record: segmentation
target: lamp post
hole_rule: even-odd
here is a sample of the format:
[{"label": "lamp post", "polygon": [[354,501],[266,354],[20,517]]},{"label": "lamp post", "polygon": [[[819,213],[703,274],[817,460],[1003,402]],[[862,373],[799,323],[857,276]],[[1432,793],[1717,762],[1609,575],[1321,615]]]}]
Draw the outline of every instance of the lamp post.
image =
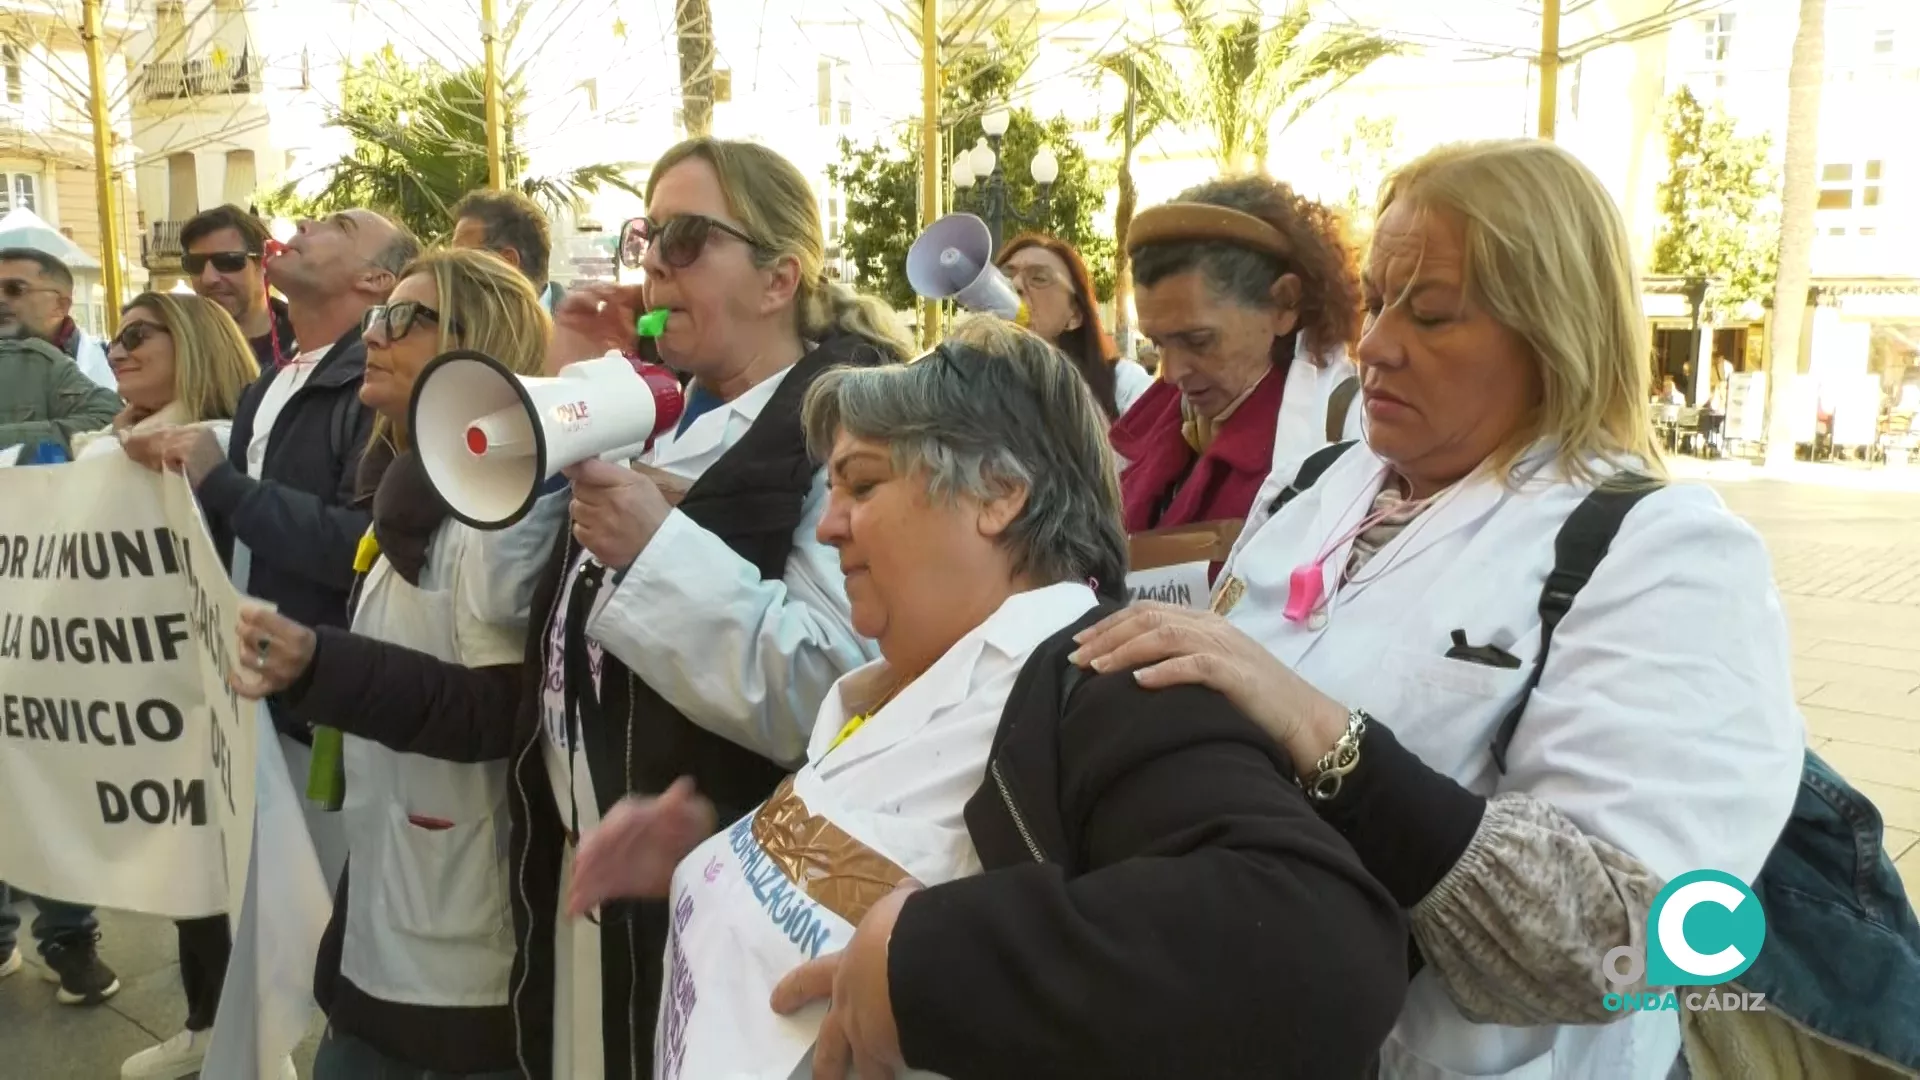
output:
[{"label": "lamp post", "polygon": [[972,148],[955,155],[952,179],[956,189],[963,192],[978,185],[977,205],[988,226],[994,250],[998,251],[1003,240],[1004,223],[1009,221],[1030,226],[1040,225],[1048,219],[1051,187],[1058,177],[1059,163],[1052,150],[1042,145],[1029,164],[1029,175],[1039,190],[1032,204],[1023,211],[1010,205],[1001,160],[1000,145],[1010,125],[1011,115],[1004,106],[996,106],[981,117],[984,134]]}]

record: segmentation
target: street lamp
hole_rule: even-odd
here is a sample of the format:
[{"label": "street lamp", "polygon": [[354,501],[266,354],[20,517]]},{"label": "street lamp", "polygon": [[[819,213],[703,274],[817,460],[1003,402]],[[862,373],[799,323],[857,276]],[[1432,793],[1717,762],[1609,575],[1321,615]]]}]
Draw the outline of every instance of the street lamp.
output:
[{"label": "street lamp", "polygon": [[1058,178],[1059,162],[1051,148],[1041,147],[1029,164],[1029,176],[1039,189],[1031,205],[1024,211],[1010,206],[1001,165],[1000,144],[1011,124],[1011,114],[1004,105],[995,105],[981,117],[983,135],[972,148],[956,154],[953,169],[953,181],[956,189],[964,190],[977,185],[979,207],[990,231],[993,248],[997,252],[1002,242],[1003,225],[1006,221],[1037,227],[1048,220],[1051,188]]}]

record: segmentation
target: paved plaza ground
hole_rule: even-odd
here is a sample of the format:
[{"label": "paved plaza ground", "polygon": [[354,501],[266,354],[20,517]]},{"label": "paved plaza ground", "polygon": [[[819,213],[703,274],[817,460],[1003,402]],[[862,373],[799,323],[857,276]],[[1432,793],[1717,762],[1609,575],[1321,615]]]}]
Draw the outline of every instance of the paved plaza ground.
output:
[{"label": "paved plaza ground", "polygon": [[[1795,684],[1812,745],[1874,800],[1887,819],[1886,839],[1912,895],[1920,895],[1920,467],[1907,474],[1857,471],[1835,466],[1797,466],[1771,480],[1747,464],[1707,465],[1684,460],[1676,467],[1682,477],[1708,481],[1767,538],[1793,630]],[[57,1006],[33,955],[27,970],[0,983],[0,1080],[114,1080],[126,1056],[176,1032],[183,1018],[171,925],[159,918],[103,913],[103,956],[121,975],[125,989],[106,1005],[91,1010]],[[312,1039],[296,1057],[303,1077],[310,1075]]]}]

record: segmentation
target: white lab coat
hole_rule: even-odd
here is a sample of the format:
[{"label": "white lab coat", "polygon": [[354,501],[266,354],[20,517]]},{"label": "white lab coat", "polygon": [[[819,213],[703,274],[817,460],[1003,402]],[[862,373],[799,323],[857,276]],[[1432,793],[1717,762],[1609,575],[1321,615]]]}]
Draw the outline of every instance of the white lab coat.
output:
[{"label": "white lab coat", "polygon": [[[1628,852],[1665,879],[1703,867],[1753,880],[1792,808],[1805,735],[1791,689],[1789,633],[1760,538],[1704,486],[1674,485],[1647,496],[1625,521],[1606,558],[1556,631],[1545,670],[1510,747],[1507,774],[1497,772],[1488,749],[1500,719],[1520,694],[1539,645],[1538,596],[1554,560],[1554,536],[1589,488],[1561,479],[1544,451],[1529,456],[1531,475],[1514,487],[1487,476],[1471,477],[1444,496],[1364,565],[1359,582],[1334,590],[1352,542],[1337,547],[1325,562],[1326,618],[1296,625],[1282,617],[1290,574],[1363,518],[1386,473],[1384,464],[1362,444],[1349,451],[1311,488],[1242,543],[1223,572],[1243,580],[1247,591],[1226,616],[1322,692],[1371,714],[1428,765],[1480,795],[1521,791],[1551,803],[1585,831]],[[1467,1021],[1429,968],[1414,979],[1401,1019],[1382,1051],[1383,1076],[1428,1079],[1493,1076],[1539,1080],[1661,1080],[1681,1046],[1676,1014],[1647,1011],[1604,1025],[1516,1028]],[[1497,645],[1521,660],[1511,671],[1445,658],[1456,628],[1474,645]]]},{"label": "white lab coat", "polygon": [[[692,722],[776,761],[795,767],[803,762],[818,705],[838,677],[878,656],[877,646],[855,633],[837,550],[820,543],[815,533],[827,509],[826,471],[819,469],[806,496],[786,572],[780,581],[764,581],[754,566],[678,510],[672,512],[615,587],[602,590],[586,631]],[[747,432],[787,372],[782,372],[696,420],[683,434],[658,445],[645,461],[689,480],[696,479]]]},{"label": "white lab coat", "polygon": [[1124,415],[1134,402],[1151,387],[1156,377],[1135,361],[1122,357],[1114,362],[1116,407],[1119,415]]},{"label": "white lab coat", "polygon": [[[347,791],[339,817],[356,870],[348,891],[340,969],[359,990],[386,1002],[435,1007],[485,1007],[505,1005],[514,950],[508,898],[507,822],[507,766],[504,760],[466,764],[397,751],[349,733],[342,738]],[[523,631],[475,619],[469,605],[467,579],[476,569],[469,554],[478,532],[450,519],[434,532],[418,587],[404,580],[384,557],[376,561],[365,579],[351,629],[357,634],[418,650],[445,662],[472,668],[511,665],[524,659]]]}]

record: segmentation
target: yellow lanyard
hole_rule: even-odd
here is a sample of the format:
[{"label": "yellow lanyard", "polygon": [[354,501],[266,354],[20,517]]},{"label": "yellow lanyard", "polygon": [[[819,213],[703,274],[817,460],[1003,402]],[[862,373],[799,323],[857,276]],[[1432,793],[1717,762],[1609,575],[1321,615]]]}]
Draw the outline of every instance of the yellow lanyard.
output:
[{"label": "yellow lanyard", "polygon": [[830,744],[825,753],[830,753],[849,738],[882,709],[905,687],[906,683],[901,683],[896,685],[883,696],[867,711],[854,715],[844,724]]},{"label": "yellow lanyard", "polygon": [[371,526],[361,538],[357,546],[353,564],[354,573],[363,575],[370,572],[380,553],[380,545]]},{"label": "yellow lanyard", "polygon": [[855,715],[844,724],[829,746],[827,752],[830,753],[864,725],[870,717],[866,712]]}]

